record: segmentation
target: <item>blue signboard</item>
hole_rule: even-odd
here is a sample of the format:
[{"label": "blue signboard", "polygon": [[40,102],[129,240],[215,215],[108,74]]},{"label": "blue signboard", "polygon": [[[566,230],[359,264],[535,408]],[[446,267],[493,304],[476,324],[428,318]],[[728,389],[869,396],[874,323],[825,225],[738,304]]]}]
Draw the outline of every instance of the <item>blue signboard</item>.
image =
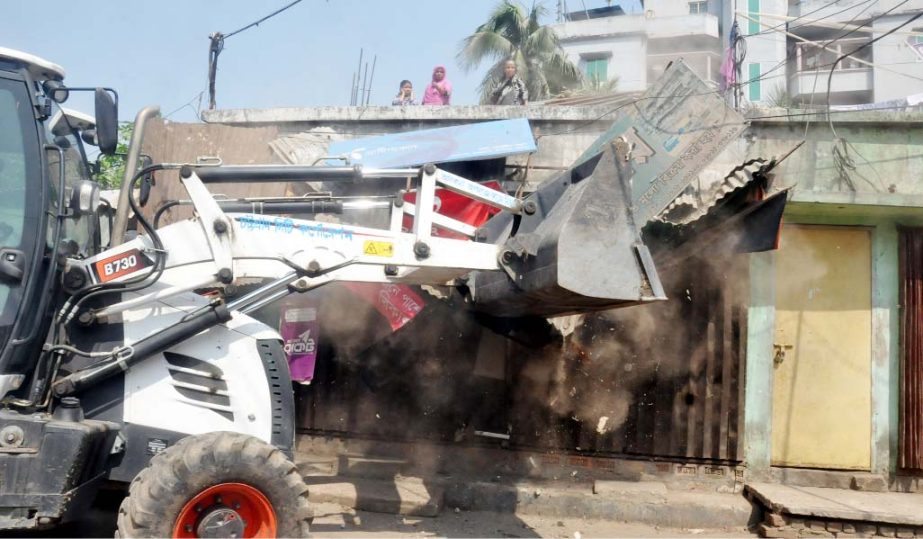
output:
[{"label": "blue signboard", "polygon": [[[496,158],[537,151],[536,144],[528,120],[524,119],[515,119],[475,123],[443,128],[411,131],[380,136],[339,141],[330,144],[328,154],[332,156],[350,156],[350,164],[359,164],[369,167],[396,168],[421,165],[427,163],[438,163]],[[342,165],[342,162],[327,161],[331,165]]]}]

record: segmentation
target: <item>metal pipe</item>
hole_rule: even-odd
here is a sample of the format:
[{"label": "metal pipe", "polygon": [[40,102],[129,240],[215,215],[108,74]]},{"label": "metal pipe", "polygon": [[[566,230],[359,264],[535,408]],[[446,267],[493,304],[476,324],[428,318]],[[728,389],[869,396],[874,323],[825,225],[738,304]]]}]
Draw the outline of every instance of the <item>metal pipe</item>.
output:
[{"label": "metal pipe", "polygon": [[376,64],[377,62],[377,53],[373,59],[372,70],[371,75],[368,82],[368,87],[366,96],[365,105],[367,106],[369,105],[371,90],[373,82]]},{"label": "metal pipe", "polygon": [[292,271],[279,278],[244,295],[231,301],[228,305],[228,310],[233,311],[242,310],[252,303],[260,300],[267,294],[272,294],[281,289],[285,290],[288,285],[299,278],[297,272]]},{"label": "metal pipe", "polygon": [[239,309],[239,313],[248,314],[256,311],[261,308],[287,296],[292,293],[291,291],[286,288],[278,291],[272,294]]},{"label": "metal pipe", "polygon": [[226,165],[228,166],[202,167],[194,169],[194,173],[205,183],[266,182],[295,181],[324,181],[353,180],[369,178],[398,178],[413,177],[419,175],[419,169],[414,168],[400,169],[371,168],[365,169],[358,165],[343,167],[291,165]]},{"label": "metal pipe", "polygon": [[[240,309],[239,312],[246,314],[254,312],[293,293],[294,292],[287,288],[278,291],[246,306]],[[299,289],[297,293],[303,293],[323,286],[329,283],[331,279],[322,279],[311,283],[304,289]]]},{"label": "metal pipe", "polygon": [[57,381],[53,386],[55,395],[64,396],[86,389],[116,374],[127,370],[130,366],[180,343],[208,329],[231,319],[230,311],[222,304],[216,303],[188,315],[178,322],[119,350],[113,352],[112,359],[96,367],[90,367],[86,370],[76,372]]},{"label": "metal pipe", "polygon": [[147,106],[139,111],[135,119],[134,126],[127,156],[123,178],[116,210],[116,219],[110,237],[110,247],[114,247],[123,243],[127,227],[130,209],[129,202],[131,180],[137,171],[137,165],[140,155],[146,121],[160,113],[159,106]]}]

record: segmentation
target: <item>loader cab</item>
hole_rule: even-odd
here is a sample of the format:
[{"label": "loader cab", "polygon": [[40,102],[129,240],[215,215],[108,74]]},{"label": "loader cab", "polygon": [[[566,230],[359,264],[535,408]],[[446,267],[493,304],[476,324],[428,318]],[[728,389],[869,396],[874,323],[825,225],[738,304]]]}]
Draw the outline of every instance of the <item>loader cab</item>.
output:
[{"label": "loader cab", "polygon": [[[96,118],[61,109],[56,100],[63,101],[65,94],[53,90],[63,87],[64,71],[55,64],[22,52],[0,48],[0,398],[21,385],[37,355],[46,334],[54,301],[58,299],[59,263],[62,258],[90,256],[99,250],[99,223],[94,206],[98,206],[98,191],[92,181],[81,134],[88,131],[92,140],[112,137],[112,133],[96,133]],[[114,127],[113,111],[106,111],[107,121]]]}]

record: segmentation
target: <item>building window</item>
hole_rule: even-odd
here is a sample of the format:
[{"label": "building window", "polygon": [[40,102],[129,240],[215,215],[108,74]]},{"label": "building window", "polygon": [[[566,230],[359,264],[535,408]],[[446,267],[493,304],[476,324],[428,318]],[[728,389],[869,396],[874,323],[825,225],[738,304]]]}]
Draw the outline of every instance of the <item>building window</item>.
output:
[{"label": "building window", "polygon": [[760,63],[750,63],[748,70],[748,90],[749,88],[748,97],[750,102],[758,102],[761,98]]},{"label": "building window", "polygon": [[756,34],[760,32],[760,26],[759,22],[760,18],[759,11],[760,13],[760,0],[748,0],[748,34],[751,35]]},{"label": "building window", "polygon": [[865,46],[869,42],[868,38],[832,40],[825,50],[813,42],[796,44],[797,71],[801,72],[822,71],[829,70],[838,57],[848,54],[844,59],[837,63],[836,70],[868,68],[868,64],[861,61],[872,62],[872,48]]},{"label": "building window", "polygon": [[585,61],[585,66],[587,79],[596,83],[603,82],[608,80],[607,72],[608,64],[608,58],[600,58],[598,59],[589,59]]},{"label": "building window", "polygon": [[694,1],[689,3],[689,13],[691,14],[708,13],[708,1]]},{"label": "building window", "polygon": [[[907,43],[915,53],[918,57],[917,62],[923,61],[923,37],[919,36],[911,36],[907,38]],[[914,29],[915,33],[921,31],[920,29]]]}]

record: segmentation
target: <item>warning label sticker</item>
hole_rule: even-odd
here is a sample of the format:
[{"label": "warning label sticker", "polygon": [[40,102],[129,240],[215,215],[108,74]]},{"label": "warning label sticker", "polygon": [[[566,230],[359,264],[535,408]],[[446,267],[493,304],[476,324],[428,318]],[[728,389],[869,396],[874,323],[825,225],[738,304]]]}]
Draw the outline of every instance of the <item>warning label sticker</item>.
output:
[{"label": "warning label sticker", "polygon": [[370,256],[389,257],[393,257],[393,242],[388,242],[380,241],[366,240],[363,245],[363,253]]}]

